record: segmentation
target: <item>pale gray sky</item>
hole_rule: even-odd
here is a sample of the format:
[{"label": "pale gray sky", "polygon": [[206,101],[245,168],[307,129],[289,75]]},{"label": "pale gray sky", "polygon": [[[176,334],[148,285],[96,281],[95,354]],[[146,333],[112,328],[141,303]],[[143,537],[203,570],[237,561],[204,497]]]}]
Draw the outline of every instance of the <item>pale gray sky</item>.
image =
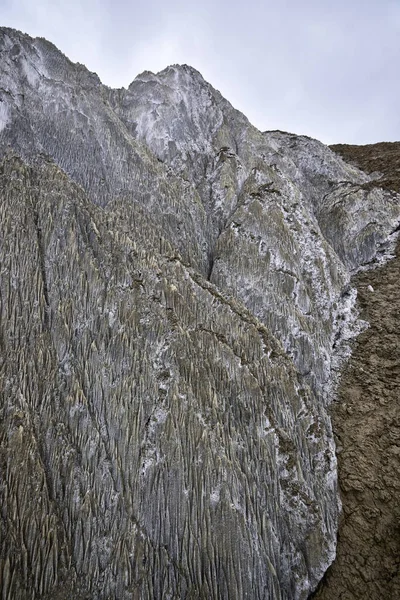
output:
[{"label": "pale gray sky", "polygon": [[0,24],[19,29],[33,36],[43,36],[52,42],[72,60],[83,63],[98,74],[103,82],[113,87],[127,86],[143,69],[158,72],[170,64],[185,63],[192,65],[237,108],[244,112],[251,122],[262,130],[279,129],[312,136],[326,143],[365,143],[400,140],[400,112],[398,107],[400,90],[400,0],[251,0],[239,2],[235,0],[205,0],[201,2],[148,0],[0,0]]}]

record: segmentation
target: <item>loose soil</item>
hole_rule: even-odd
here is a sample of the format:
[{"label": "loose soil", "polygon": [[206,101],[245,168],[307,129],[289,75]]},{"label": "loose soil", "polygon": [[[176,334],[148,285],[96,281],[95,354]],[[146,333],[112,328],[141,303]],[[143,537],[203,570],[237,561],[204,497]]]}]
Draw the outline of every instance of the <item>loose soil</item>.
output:
[{"label": "loose soil", "polygon": [[[362,316],[371,326],[354,343],[353,354],[342,376],[338,400],[333,403],[332,419],[337,445],[339,483],[343,506],[343,510],[338,536],[337,557],[313,598],[324,600],[400,600],[400,247],[399,243],[396,258],[381,268],[358,275],[353,284],[358,288],[358,301]],[[400,165],[400,143],[359,147],[343,147],[343,157],[366,170],[385,172],[385,179],[397,182],[392,188],[400,190],[400,177],[396,176]]]},{"label": "loose soil", "polygon": [[341,155],[343,159],[370,174],[375,173],[380,175],[379,182],[379,187],[389,190],[400,192],[400,142],[383,142],[381,143],[360,146],[341,144],[329,146],[333,151]]}]

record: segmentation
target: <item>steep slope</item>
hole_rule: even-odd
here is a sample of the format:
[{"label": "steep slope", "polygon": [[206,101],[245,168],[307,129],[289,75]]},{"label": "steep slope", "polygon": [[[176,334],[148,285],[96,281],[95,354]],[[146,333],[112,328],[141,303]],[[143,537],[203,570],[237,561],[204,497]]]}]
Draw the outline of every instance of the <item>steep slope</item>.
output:
[{"label": "steep slope", "polygon": [[[351,359],[341,379],[338,401],[332,407],[333,426],[338,446],[338,472],[343,508],[339,530],[337,556],[315,597],[324,600],[352,599],[395,600],[400,597],[399,563],[400,549],[399,523],[400,517],[398,500],[400,476],[400,409],[397,394],[400,386],[399,325],[400,297],[399,282],[400,254],[397,246],[395,258],[382,268],[362,273],[352,282],[357,286],[360,310],[370,326],[356,341]],[[382,143],[368,146],[334,146],[335,150],[376,177],[375,185],[398,191],[399,143]]]},{"label": "steep slope", "polygon": [[191,67],[174,65],[158,74],[142,73],[127,89],[110,90],[81,65],[74,65],[51,44],[5,28],[0,30],[0,152],[3,157],[1,183],[1,424],[2,511],[0,558],[1,587],[4,598],[255,598],[288,599],[306,598],[334,558],[339,505],[334,447],[328,409],[341,360],[348,354],[348,340],[364,327],[354,308],[356,293],[349,285],[351,272],[390,256],[400,220],[399,196],[371,186],[371,177],[349,165],[317,141],[278,132],[259,132]]},{"label": "steep slope", "polygon": [[398,202],[389,195],[369,187],[369,177],[346,164],[317,141],[277,132],[260,133],[191,67],[174,65],[156,75],[146,72],[138,76],[128,89],[111,92],[111,104],[133,135],[146,143],[157,157],[195,185],[207,212],[211,235],[209,279],[216,285],[236,296],[277,335],[310,385],[320,390],[326,384],[331,367],[332,325],[337,316],[334,307],[348,281],[348,274],[342,263],[351,271],[375,257],[377,249],[398,224]]},{"label": "steep slope", "polygon": [[141,144],[131,136],[106,101],[107,91],[96,75],[89,72],[81,65],[74,65],[50,43],[40,38],[34,39],[4,27],[0,36],[1,103],[3,115],[0,134],[0,146],[12,148],[30,162],[41,153],[50,156],[68,173],[70,177],[84,188],[95,203],[104,206],[116,198],[139,205],[156,227],[160,225],[171,241],[193,265],[203,272],[207,271],[206,215],[195,190],[167,169]]},{"label": "steep slope", "polygon": [[151,245],[152,230],[140,227],[132,238],[125,218],[96,209],[59,169],[49,163],[33,170],[12,156],[3,163],[1,181],[2,279],[1,283],[2,363],[1,463],[3,471],[1,557],[2,591],[6,598],[48,597],[181,598],[304,597],[331,559],[336,519],[336,493],[330,428],[323,410],[306,386],[301,385],[292,364],[263,325],[241,305],[225,297],[181,261],[166,242]]},{"label": "steep slope", "polygon": [[367,173],[374,173],[380,187],[398,192],[400,192],[400,142],[382,142],[380,143],[359,146],[343,144],[332,145],[331,148],[334,152],[341,156],[348,162],[355,165]]},{"label": "steep slope", "polygon": [[399,283],[400,261],[398,248],[396,258],[385,266],[358,276],[355,282],[363,317],[371,324],[358,338],[350,361],[341,379],[339,399],[332,408],[333,427],[338,447],[338,471],[343,510],[339,531],[337,557],[315,598],[323,600],[364,600],[395,600],[400,597],[400,578],[399,574],[400,538],[399,526],[400,520],[399,490],[400,484],[400,414],[399,399],[400,377],[399,325],[400,295]]}]

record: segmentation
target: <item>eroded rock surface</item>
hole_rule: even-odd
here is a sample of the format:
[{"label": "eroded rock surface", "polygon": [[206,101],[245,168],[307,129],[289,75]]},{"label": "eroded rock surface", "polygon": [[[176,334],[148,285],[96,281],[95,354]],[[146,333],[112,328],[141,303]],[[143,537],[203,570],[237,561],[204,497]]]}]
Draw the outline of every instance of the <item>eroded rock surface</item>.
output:
[{"label": "eroded rock surface", "polygon": [[400,221],[399,196],[370,185],[371,177],[346,163],[318,141],[279,132],[259,132],[193,69],[187,66],[171,66],[157,75],[145,72],[126,89],[110,90],[81,65],[74,65],[49,42],[6,29],[0,29],[1,274],[0,287],[1,404],[0,447],[1,486],[0,577],[3,598],[149,599],[158,598],[249,598],[289,600],[307,598],[335,556],[339,503],[334,445],[328,408],[341,360],[348,354],[348,340],[363,327],[354,308],[356,292],[350,285],[351,272],[388,256]]},{"label": "eroded rock surface", "polygon": [[267,329],[241,304],[225,296],[181,260],[166,242],[157,240],[148,251],[152,230],[132,235],[118,213],[109,214],[95,207],[58,168],[48,163],[34,170],[12,156],[3,163],[1,176],[2,282],[2,469],[2,582],[5,598],[30,597],[33,588],[37,598],[67,593],[79,597],[147,598],[178,597],[302,597],[307,592],[309,577],[316,581],[330,561],[337,514],[331,432],[323,406],[300,380],[291,361]]}]

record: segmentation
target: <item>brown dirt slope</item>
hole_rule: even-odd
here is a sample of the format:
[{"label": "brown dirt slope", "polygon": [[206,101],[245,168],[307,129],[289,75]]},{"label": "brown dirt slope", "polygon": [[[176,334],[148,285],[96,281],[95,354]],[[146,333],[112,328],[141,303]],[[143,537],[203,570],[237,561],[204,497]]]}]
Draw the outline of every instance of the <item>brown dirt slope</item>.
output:
[{"label": "brown dirt slope", "polygon": [[380,173],[379,186],[383,188],[400,192],[400,142],[383,142],[381,143],[360,146],[352,145],[340,144],[329,146],[333,151],[341,155],[344,160],[356,166],[367,173]]},{"label": "brown dirt slope", "polygon": [[[371,325],[355,342],[353,354],[342,377],[339,398],[332,408],[333,425],[337,440],[339,478],[343,507],[343,513],[338,537],[337,558],[314,596],[320,600],[398,600],[400,596],[400,284],[400,245],[398,245],[396,258],[381,268],[361,274],[355,280],[362,317]],[[363,167],[367,171],[379,170],[385,174],[385,182],[394,181],[393,189],[399,190],[400,143],[359,147],[343,146],[332,148],[343,153],[344,158]]]}]

